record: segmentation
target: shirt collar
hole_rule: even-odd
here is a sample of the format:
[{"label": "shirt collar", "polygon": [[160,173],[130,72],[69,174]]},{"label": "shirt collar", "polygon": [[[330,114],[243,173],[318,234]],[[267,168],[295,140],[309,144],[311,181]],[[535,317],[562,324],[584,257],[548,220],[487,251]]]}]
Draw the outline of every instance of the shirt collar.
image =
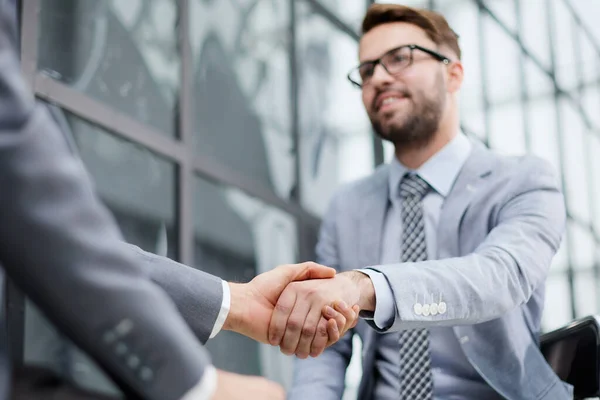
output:
[{"label": "shirt collar", "polygon": [[457,176],[468,157],[472,148],[472,144],[461,130],[453,139],[416,170],[411,170],[399,162],[400,161],[394,156],[390,164],[389,185],[389,191],[391,200],[397,199],[400,181],[405,174],[409,172],[415,172],[423,179],[437,192],[444,197],[447,196]]}]

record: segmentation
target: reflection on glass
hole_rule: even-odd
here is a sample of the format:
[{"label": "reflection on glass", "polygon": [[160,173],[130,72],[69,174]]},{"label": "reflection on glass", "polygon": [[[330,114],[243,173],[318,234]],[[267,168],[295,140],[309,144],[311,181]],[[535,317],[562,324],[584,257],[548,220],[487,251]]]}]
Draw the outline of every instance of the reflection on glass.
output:
[{"label": "reflection on glass", "polygon": [[369,174],[373,168],[373,148],[370,124],[362,104],[360,91],[354,88],[346,78],[348,71],[357,64],[357,45],[355,41],[339,31],[321,16],[312,13],[311,8],[304,3],[298,3],[297,39],[299,86],[301,181],[302,204],[308,209],[321,215],[326,208],[332,195],[342,183]]},{"label": "reflection on glass", "polygon": [[[114,215],[126,241],[135,244],[148,251],[175,258],[176,254],[175,191],[175,169],[173,165],[142,148],[119,138],[72,115],[63,113],[56,108],[52,108],[53,113],[67,135],[68,140],[77,144],[78,151],[93,179],[99,195]],[[25,334],[25,362],[42,364],[52,368],[81,386],[106,393],[117,393],[116,389],[91,360],[67,340],[56,332],[52,326],[31,303],[27,303]]]},{"label": "reflection on glass", "polygon": [[282,196],[288,198],[295,185],[294,160],[290,113],[289,55],[288,50],[289,0],[235,2],[231,1],[212,1],[190,0],[190,38],[194,63],[195,127],[195,151],[199,154],[212,158]]},{"label": "reflection on glass", "polygon": [[103,0],[41,0],[39,51],[39,68],[50,76],[63,82],[78,90],[171,136],[175,135],[175,106],[180,83],[180,65],[176,41],[177,37],[175,28],[177,13],[175,2],[168,0],[141,0],[135,1]]},{"label": "reflection on glass", "polygon": [[[194,257],[197,268],[219,276],[229,281],[246,282],[250,280],[257,274],[267,271],[280,264],[297,262],[297,234],[295,221],[292,217],[278,209],[268,206],[236,189],[217,185],[198,177],[195,188],[195,236]],[[216,366],[226,370],[246,374],[263,375],[289,386],[291,377],[291,358],[283,356],[276,348],[258,343],[241,335],[223,330],[218,336],[207,343],[207,347]]]}]

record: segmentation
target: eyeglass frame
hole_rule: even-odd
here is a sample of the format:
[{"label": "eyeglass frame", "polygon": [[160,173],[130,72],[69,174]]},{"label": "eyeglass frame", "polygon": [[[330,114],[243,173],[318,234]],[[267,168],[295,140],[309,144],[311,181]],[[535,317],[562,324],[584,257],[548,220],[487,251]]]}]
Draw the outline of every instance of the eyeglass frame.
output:
[{"label": "eyeglass frame", "polygon": [[438,61],[442,62],[446,65],[450,64],[452,60],[451,59],[436,51],[414,44],[407,44],[409,45],[404,45],[393,48],[387,51],[380,57],[374,60],[366,61],[353,68],[347,75],[347,79],[355,86],[362,89],[363,85],[358,83],[351,78],[351,74],[355,71],[358,71],[363,66],[367,64],[373,64],[373,72],[379,63],[384,69],[387,73],[393,76],[399,73],[392,74],[388,69],[382,61],[384,57],[403,48],[409,48],[411,52],[409,64],[404,67],[403,69],[413,64],[413,51],[416,49],[421,51],[433,57]]}]

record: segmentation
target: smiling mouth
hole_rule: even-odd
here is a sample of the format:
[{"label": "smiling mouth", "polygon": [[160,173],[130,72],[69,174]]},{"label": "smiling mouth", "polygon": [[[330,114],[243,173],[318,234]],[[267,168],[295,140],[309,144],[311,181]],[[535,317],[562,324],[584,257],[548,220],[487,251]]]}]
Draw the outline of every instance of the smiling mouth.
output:
[{"label": "smiling mouth", "polygon": [[408,100],[408,97],[404,96],[390,96],[392,97],[387,97],[379,103],[377,107],[377,111],[384,111],[389,108],[396,103]]}]

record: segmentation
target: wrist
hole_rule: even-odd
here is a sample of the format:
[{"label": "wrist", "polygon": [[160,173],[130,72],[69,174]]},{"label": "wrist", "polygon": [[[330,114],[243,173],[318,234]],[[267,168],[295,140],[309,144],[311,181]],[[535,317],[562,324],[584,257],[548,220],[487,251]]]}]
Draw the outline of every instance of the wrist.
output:
[{"label": "wrist", "polygon": [[230,310],[228,315],[223,325],[223,329],[226,330],[238,332],[242,331],[245,323],[245,308],[247,291],[245,289],[245,284],[234,283],[228,282],[231,297]]},{"label": "wrist", "polygon": [[373,312],[375,311],[376,299],[374,286],[369,276],[359,271],[354,270],[341,273],[347,275],[356,285],[360,294],[358,304],[361,310]]}]

